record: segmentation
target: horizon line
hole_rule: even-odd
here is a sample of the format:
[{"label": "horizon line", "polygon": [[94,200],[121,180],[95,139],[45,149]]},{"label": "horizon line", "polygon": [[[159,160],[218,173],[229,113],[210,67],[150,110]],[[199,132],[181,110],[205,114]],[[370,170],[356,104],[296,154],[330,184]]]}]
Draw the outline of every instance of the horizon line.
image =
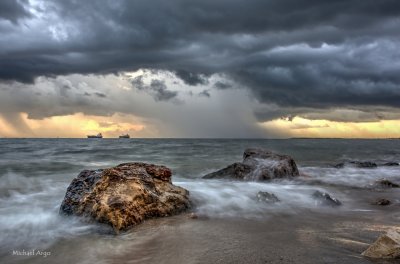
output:
[{"label": "horizon line", "polygon": [[76,137],[0,137],[0,139],[84,139],[93,140],[116,139],[124,140],[141,139],[236,139],[245,140],[243,139],[252,140],[279,140],[302,139],[355,139],[359,140],[364,139],[362,140],[391,139],[400,139],[400,137],[371,137],[367,138],[357,137],[296,137],[278,138],[256,137],[134,137],[128,138],[108,137],[98,138]]}]

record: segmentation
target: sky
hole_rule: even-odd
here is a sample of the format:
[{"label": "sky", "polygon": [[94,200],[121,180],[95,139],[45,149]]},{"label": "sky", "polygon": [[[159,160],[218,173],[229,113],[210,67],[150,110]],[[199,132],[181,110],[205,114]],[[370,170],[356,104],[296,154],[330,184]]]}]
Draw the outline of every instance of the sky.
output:
[{"label": "sky", "polygon": [[151,1],[119,0],[80,1],[76,0],[0,0],[0,137],[83,137],[101,132],[106,137],[115,137],[127,133],[134,137],[257,138],[320,137],[380,138],[400,138],[400,0],[334,0],[330,1],[310,0],[155,0]]}]

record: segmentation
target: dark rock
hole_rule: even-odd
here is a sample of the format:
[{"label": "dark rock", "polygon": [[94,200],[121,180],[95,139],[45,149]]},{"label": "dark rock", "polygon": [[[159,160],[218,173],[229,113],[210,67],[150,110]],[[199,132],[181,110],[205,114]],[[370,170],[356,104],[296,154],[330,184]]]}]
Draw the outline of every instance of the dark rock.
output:
[{"label": "dark rock", "polygon": [[395,162],[387,162],[383,164],[381,165],[383,166],[399,166],[399,163]]},{"label": "dark rock", "polygon": [[333,167],[338,168],[342,168],[346,166],[352,166],[358,168],[376,168],[377,166],[377,164],[373,162],[365,161],[366,162],[358,161],[347,161],[349,162],[344,162],[333,165]]},{"label": "dark rock", "polygon": [[375,205],[386,206],[391,204],[391,201],[387,199],[383,198],[379,198],[381,199],[377,199],[373,204]]},{"label": "dark rock", "polygon": [[399,188],[400,186],[399,184],[394,183],[387,179],[383,178],[376,181],[372,184],[372,187],[377,188]]},{"label": "dark rock", "polygon": [[316,201],[317,201],[318,205],[331,206],[333,207],[342,205],[342,204],[338,199],[331,197],[328,193],[324,193],[319,191],[315,191],[312,196]]},{"label": "dark rock", "polygon": [[204,179],[208,179],[219,178],[217,179],[227,178],[231,179],[242,180],[246,178],[254,169],[252,166],[245,164],[237,162],[228,166],[225,168],[215,172],[211,173],[208,174],[203,177]]},{"label": "dark rock", "polygon": [[139,223],[148,218],[167,216],[179,213],[186,210],[190,207],[189,196],[188,191],[171,183],[171,170],[164,166],[142,163],[125,163],[112,168],[101,170],[84,170],[73,180],[68,188],[60,209],[60,213],[68,215],[73,215],[84,216],[88,219],[94,220],[111,225],[115,231],[124,230]]},{"label": "dark rock", "polygon": [[272,152],[260,149],[246,149],[243,156],[243,161],[234,163],[223,169],[206,175],[202,178],[209,179],[224,179],[247,180],[254,180],[258,181],[269,180],[279,178],[291,178],[300,175],[295,162],[290,156],[277,154]]},{"label": "dark rock", "polygon": [[377,166],[377,164],[373,162],[367,162],[353,161],[349,163],[354,165],[358,168],[376,168]]},{"label": "dark rock", "polygon": [[335,168],[339,168],[337,169],[342,168],[345,166],[345,163],[339,163],[332,166]]},{"label": "dark rock", "polygon": [[262,202],[270,204],[273,204],[281,201],[279,199],[275,194],[272,193],[260,191],[257,193],[257,197],[256,197],[258,202]]}]

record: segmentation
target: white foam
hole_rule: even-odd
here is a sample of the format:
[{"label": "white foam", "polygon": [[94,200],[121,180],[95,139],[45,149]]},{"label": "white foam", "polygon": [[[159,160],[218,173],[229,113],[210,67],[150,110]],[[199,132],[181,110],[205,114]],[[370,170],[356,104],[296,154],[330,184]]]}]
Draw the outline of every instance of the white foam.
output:
[{"label": "white foam", "polygon": [[310,167],[301,168],[300,171],[312,177],[312,179],[316,179],[326,183],[346,186],[353,187],[361,187],[363,188],[371,184],[375,181],[379,179],[386,178],[395,182],[400,181],[400,167],[393,167],[362,168],[346,167],[340,169],[332,168]]},{"label": "white foam", "polygon": [[[60,205],[66,190],[67,184],[48,179],[31,178],[9,172],[6,176],[1,177],[0,186],[2,193],[0,197],[0,243],[5,250],[15,248],[34,246],[40,246],[45,247],[49,246],[59,238],[86,232],[94,226],[85,224],[73,217],[69,218],[63,217],[58,214]],[[7,185],[11,188],[6,190]]]},{"label": "white foam", "polygon": [[[242,182],[215,180],[196,180],[192,181],[184,180],[178,180],[173,182],[189,190],[192,201],[195,203],[197,212],[212,217],[232,217],[255,218],[264,217],[270,214],[279,213],[295,213],[305,209],[312,209],[317,207],[316,202],[312,195],[314,191],[318,190],[325,192],[326,190],[322,188],[311,186],[293,184],[288,182],[278,183]],[[274,194],[282,201],[272,205],[258,202],[255,197],[259,191],[266,191]],[[330,192],[332,196],[336,197],[340,200],[346,199],[344,195]]]}]

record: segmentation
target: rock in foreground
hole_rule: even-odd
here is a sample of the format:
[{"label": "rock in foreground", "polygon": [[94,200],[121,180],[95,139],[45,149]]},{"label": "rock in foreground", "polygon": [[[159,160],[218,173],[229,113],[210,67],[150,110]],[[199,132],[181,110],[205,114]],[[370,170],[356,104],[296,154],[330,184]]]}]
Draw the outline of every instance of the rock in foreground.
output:
[{"label": "rock in foreground", "polygon": [[386,234],[382,235],[366,250],[361,255],[371,258],[391,258],[396,259],[400,258],[400,234],[398,231],[394,230],[389,230]]},{"label": "rock in foreground", "polygon": [[101,170],[84,170],[73,180],[68,188],[60,209],[61,214],[84,216],[102,223],[110,224],[115,231],[124,230],[139,223],[148,218],[168,216],[182,212],[190,207],[189,197],[189,192],[183,188],[176,186],[171,183],[171,170],[167,167],[150,164],[140,163],[125,163],[112,168]]},{"label": "rock in foreground", "polygon": [[262,181],[280,178],[291,178],[299,175],[296,163],[290,156],[277,154],[263,149],[246,149],[243,155],[243,161],[235,163],[223,169],[206,175],[202,178],[209,179],[225,179],[248,180]]}]

